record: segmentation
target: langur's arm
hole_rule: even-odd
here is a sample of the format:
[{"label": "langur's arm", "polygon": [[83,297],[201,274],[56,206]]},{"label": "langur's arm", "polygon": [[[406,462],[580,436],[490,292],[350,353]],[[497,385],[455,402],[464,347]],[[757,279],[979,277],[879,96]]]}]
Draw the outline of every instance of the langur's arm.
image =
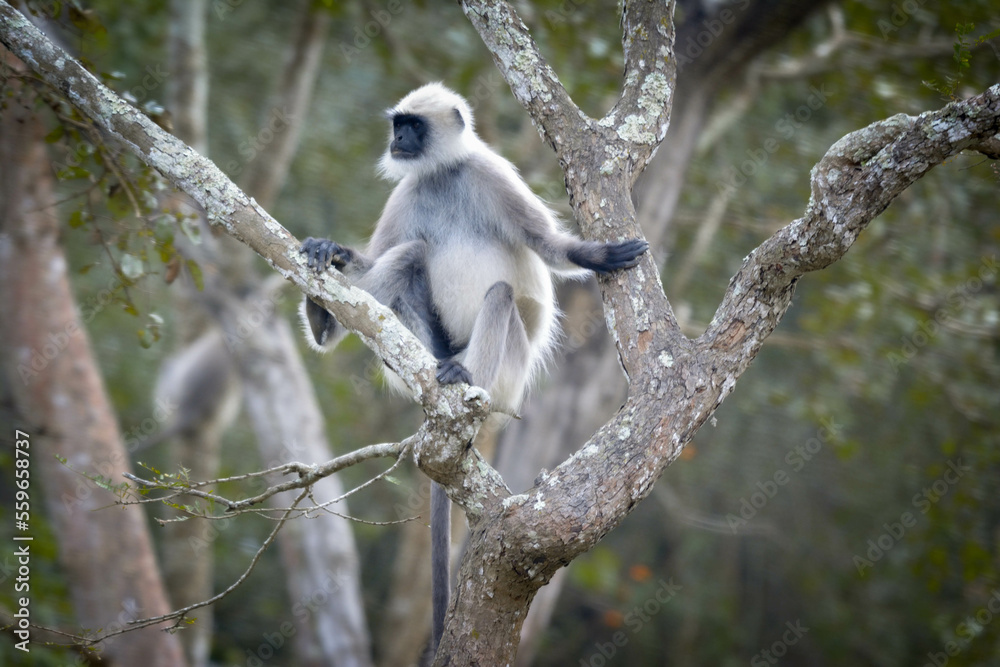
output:
[{"label": "langur's arm", "polygon": [[640,257],[648,248],[648,243],[640,238],[617,242],[584,241],[561,230],[554,215],[530,190],[522,181],[494,179],[498,184],[506,184],[497,188],[494,194],[498,199],[499,207],[507,213],[506,218],[515,229],[507,230],[515,240],[524,243],[534,251],[552,268],[558,271],[572,271],[576,266],[602,273],[633,267],[638,263]]},{"label": "langur's arm", "polygon": [[584,241],[559,230],[539,217],[534,218],[528,217],[524,227],[525,243],[535,251],[548,265],[557,270],[571,269],[575,266],[601,273],[606,273],[614,270],[630,268],[638,264],[640,256],[650,247],[644,239],[633,239],[617,242]]}]

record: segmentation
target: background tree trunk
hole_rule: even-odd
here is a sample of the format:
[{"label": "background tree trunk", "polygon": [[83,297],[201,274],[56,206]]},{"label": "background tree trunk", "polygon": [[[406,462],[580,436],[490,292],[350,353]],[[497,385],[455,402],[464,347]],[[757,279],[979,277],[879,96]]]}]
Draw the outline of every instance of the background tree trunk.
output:
[{"label": "background tree trunk", "polygon": [[[52,166],[46,153],[44,125],[33,109],[34,97],[22,90],[23,98],[8,97],[0,124],[0,297],[5,371],[22,421],[18,427],[29,434],[31,443],[32,501],[45,500],[80,627],[108,630],[125,626],[130,621],[166,613],[169,609],[142,508],[114,509],[114,495],[98,488],[79,473],[98,474],[118,485],[131,469],[126,451],[67,278],[67,261],[60,246]],[[153,628],[112,637],[102,647],[108,665],[171,667],[186,664],[178,637]],[[6,67],[23,68],[2,49]],[[54,457],[66,456],[68,467]]]},{"label": "background tree trunk", "polygon": [[[153,405],[164,401],[179,406],[174,421],[165,427],[172,432],[160,434],[168,441],[170,470],[189,469],[192,480],[217,478],[222,454],[222,437],[237,413],[240,389],[235,365],[211,316],[199,303],[199,295],[189,280],[181,279],[172,291],[179,347],[161,366]],[[176,135],[204,155],[207,151],[208,103],[209,76],[205,39],[206,0],[170,0],[168,102]],[[217,527],[206,521],[190,520],[166,524],[162,545],[164,574],[174,608],[182,608],[213,597],[214,543]],[[180,635],[191,667],[205,667],[209,664],[214,626],[214,606],[198,609],[195,623]],[[203,230],[207,230],[199,210],[189,205],[186,198],[174,192],[166,196],[166,207],[197,218]],[[192,497],[181,502],[195,502]]]},{"label": "background tree trunk", "polygon": [[[177,440],[177,462],[191,469],[194,479],[215,478],[218,449],[232,398],[241,389],[263,460],[270,466],[294,460],[312,464],[331,459],[321,410],[306,374],[291,329],[277,309],[284,298],[280,287],[262,278],[253,267],[253,253],[227,236],[217,236],[199,211],[203,245],[184,248],[187,254],[198,261],[206,278],[203,292],[187,281],[176,298],[183,328],[179,335],[185,346],[177,355],[183,358],[208,348],[214,375],[235,375],[239,381],[224,384],[226,391],[207,391],[194,374],[181,383],[180,393],[205,406],[208,417]],[[360,588],[360,570],[352,530],[347,520],[330,515],[317,522],[290,522],[277,537],[288,585],[290,610],[309,611],[288,616],[298,626],[290,641],[303,667],[326,665],[366,667],[371,664],[371,651]],[[319,58],[329,26],[329,14],[310,2],[302,2],[296,33],[290,37],[285,76],[281,77],[281,87],[263,114],[282,111],[283,124],[246,172],[247,190],[265,207],[271,208],[291,163],[319,69]],[[204,22],[205,5],[174,2],[174,44],[175,90],[172,96],[179,134],[190,131],[193,145],[205,154],[207,72],[202,32],[192,27]],[[213,526],[195,520],[175,525],[177,534],[169,549],[178,553],[179,577],[206,569],[191,558],[193,545],[211,544]],[[317,484],[315,498],[327,501],[344,493],[336,475]],[[206,600],[211,590],[195,593],[193,581],[180,588]],[[274,506],[290,505],[288,496],[272,498]],[[201,548],[198,558],[211,558],[211,549]],[[332,509],[349,514],[345,500]]]},{"label": "background tree trunk", "polygon": [[[468,513],[474,531],[438,661],[503,664],[513,660],[517,631],[537,589],[570,561],[594,546],[648,495],[659,476],[728,395],[788,308],[799,277],[837,261],[876,215],[933,166],[969,147],[996,156],[1000,86],[917,118],[900,114],[844,136],[812,170],[812,196],[804,215],[772,235],[744,259],[706,332],[693,341],[682,334],[660,284],[656,264],[646,256],[636,270],[600,279],[620,357],[634,383],[628,401],[581,450],[550,473],[541,474],[527,493],[512,497],[496,473],[464,445],[474,433],[480,417],[473,406],[450,403],[456,396],[433,383],[433,363],[422,348],[410,344],[395,319],[371,300],[348,290],[338,276],[315,277],[305,271],[293,237],[234,187],[219,171],[137,114],[122,111],[109,118],[105,108],[116,100],[70,59],[52,50],[21,21],[4,13],[4,41],[20,53],[43,54],[32,63],[50,82],[73,81],[72,99],[108,133],[124,136],[134,149],[213,212],[214,220],[262,254],[277,270],[350,324],[384,357],[400,367],[410,384],[419,384],[428,420],[411,442],[420,467],[445,486]],[[626,86],[617,107],[600,123],[581,115],[545,64],[521,22],[507,6],[467,2],[466,9],[514,90],[566,167],[571,199],[588,239],[636,233],[629,193],[634,179],[664,134],[673,91],[670,52],[673,30],[642,3],[627,5],[625,17]],[[621,171],[592,159],[611,153],[620,157]],[[357,316],[357,299],[380,318]],[[625,117],[626,125],[612,126],[639,107],[655,111]],[[643,57],[652,52],[665,54],[661,62]],[[664,26],[656,35],[643,25]],[[490,624],[496,633],[476,632]],[[514,58],[509,44],[521,46]]]}]

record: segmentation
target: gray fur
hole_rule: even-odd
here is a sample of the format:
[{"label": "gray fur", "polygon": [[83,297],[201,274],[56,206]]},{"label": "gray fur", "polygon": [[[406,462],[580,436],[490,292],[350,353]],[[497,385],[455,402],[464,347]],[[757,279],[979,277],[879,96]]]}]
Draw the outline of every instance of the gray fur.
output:
[{"label": "gray fur", "polygon": [[[433,309],[427,284],[426,269],[424,262],[427,254],[426,243],[418,239],[394,246],[374,260],[354,250],[336,255],[332,263],[343,271],[347,277],[352,278],[357,286],[373,295],[377,300],[395,310],[400,319],[418,338],[427,347],[439,357],[450,355],[450,349],[441,343],[441,333],[433,327],[437,314],[428,311]],[[331,315],[310,299],[305,299],[301,311],[304,326],[307,330],[307,339],[316,349],[321,350],[335,346],[347,332]],[[321,260],[324,249],[337,245],[327,241],[309,238],[303,243],[303,252],[310,254],[310,265],[322,271],[325,267]]]}]

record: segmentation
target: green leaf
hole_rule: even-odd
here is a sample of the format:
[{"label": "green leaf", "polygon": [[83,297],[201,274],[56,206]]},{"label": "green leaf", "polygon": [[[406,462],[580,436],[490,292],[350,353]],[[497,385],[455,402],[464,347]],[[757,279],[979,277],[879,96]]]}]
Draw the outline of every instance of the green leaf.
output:
[{"label": "green leaf", "polygon": [[194,260],[188,259],[185,264],[191,274],[192,278],[195,282],[196,288],[200,291],[204,291],[204,280],[202,271],[199,265]]},{"label": "green leaf", "polygon": [[60,139],[65,135],[65,129],[63,125],[59,125],[55,128],[45,136],[44,141],[51,144],[56,142]]},{"label": "green leaf", "polygon": [[61,180],[86,179],[90,177],[90,171],[79,166],[61,168],[57,173],[57,178]]},{"label": "green leaf", "polygon": [[106,204],[108,209],[116,219],[122,219],[130,215],[133,211],[131,203],[124,188],[116,183],[112,188]]},{"label": "green leaf", "polygon": [[154,238],[161,243],[172,243],[174,239],[174,222],[172,217],[168,215],[160,215],[156,217],[154,225]]}]

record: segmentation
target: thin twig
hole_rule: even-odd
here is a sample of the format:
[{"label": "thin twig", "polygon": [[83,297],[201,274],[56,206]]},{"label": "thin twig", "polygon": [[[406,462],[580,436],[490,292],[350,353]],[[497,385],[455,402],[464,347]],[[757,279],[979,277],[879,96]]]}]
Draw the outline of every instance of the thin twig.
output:
[{"label": "thin twig", "polygon": [[296,505],[306,497],[308,490],[303,490],[291,507],[279,521],[254,555],[245,570],[238,579],[223,591],[208,599],[188,606],[163,615],[141,619],[127,623],[125,627],[115,631],[107,633],[95,638],[70,635],[65,635],[84,645],[94,645],[117,635],[158,624],[165,621],[177,619],[177,623],[172,627],[177,627],[186,615],[193,610],[210,605],[224,598],[246,581],[265,551],[269,548],[274,541],[279,531],[295,510]]}]

